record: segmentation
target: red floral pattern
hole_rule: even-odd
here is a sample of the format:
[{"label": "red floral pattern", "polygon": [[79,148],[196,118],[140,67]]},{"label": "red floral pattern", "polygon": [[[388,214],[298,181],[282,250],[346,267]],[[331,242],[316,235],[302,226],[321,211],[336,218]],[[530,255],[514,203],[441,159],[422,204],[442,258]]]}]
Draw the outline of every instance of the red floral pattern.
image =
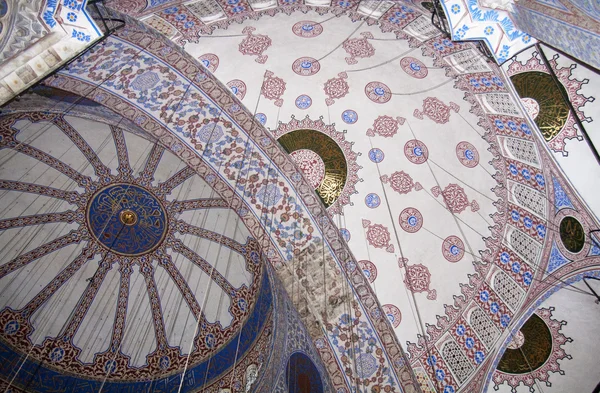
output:
[{"label": "red floral pattern", "polygon": [[250,55],[258,57],[254,60],[262,65],[267,61],[268,57],[267,55],[263,55],[263,52],[271,46],[272,42],[268,36],[264,35],[254,35],[253,33],[256,29],[252,27],[247,27],[243,29],[242,33],[248,35],[242,41],[239,45],[239,51],[244,55]]},{"label": "red floral pattern", "polygon": [[[413,188],[421,188],[419,183],[414,184],[412,177],[403,171],[396,171],[391,176],[385,175],[381,176],[381,181],[384,183],[389,183],[393,190],[401,194],[406,194],[410,192]],[[420,186],[417,187],[416,184]]]},{"label": "red floral pattern", "polygon": [[364,37],[362,38],[352,38],[345,41],[342,46],[349,56],[345,58],[346,62],[350,65],[358,63],[357,62],[356,58],[367,58],[373,56],[375,52],[375,48],[367,40],[374,38],[372,34],[368,32],[364,32],[360,34]]},{"label": "red floral pattern", "polygon": [[373,224],[368,220],[363,219],[362,222],[363,227],[367,229],[367,234],[366,235],[368,243],[374,247],[378,248],[382,248],[391,253],[395,252],[393,244],[390,244],[391,237],[388,228],[380,224]]},{"label": "red floral pattern", "polygon": [[438,297],[435,289],[429,289],[431,280],[431,275],[428,268],[421,264],[415,264],[413,265],[406,265],[406,272],[404,282],[407,287],[411,292],[416,293],[423,292],[427,292],[427,299],[434,300]]},{"label": "red floral pattern", "polygon": [[456,184],[449,184],[444,190],[440,192],[440,188],[438,186],[431,188],[432,194],[436,197],[441,194],[445,202],[448,209],[453,213],[460,213],[466,209],[466,207],[471,206],[471,210],[474,212],[480,209],[476,201],[469,202],[466,194],[463,188]]},{"label": "red floral pattern", "polygon": [[344,72],[338,74],[338,77],[330,79],[325,83],[324,88],[324,92],[328,97],[326,100],[327,107],[331,105],[335,102],[335,99],[341,98],[348,94],[349,90],[349,86],[346,80],[348,75]]},{"label": "red floral pattern", "polygon": [[284,80],[280,78],[275,76],[270,70],[265,73],[265,79],[263,83],[262,89],[262,93],[264,97],[271,100],[275,100],[275,105],[279,107],[283,106],[283,101],[281,98],[286,89],[286,84]]},{"label": "red floral pattern", "polygon": [[391,116],[383,115],[385,116],[380,116],[373,122],[373,127],[368,129],[366,133],[367,136],[372,137],[376,134],[387,138],[392,137],[398,132],[399,125],[404,125],[405,119],[401,117],[397,117],[394,120]]},{"label": "red floral pattern", "polygon": [[422,111],[416,108],[413,113],[414,117],[422,120],[424,115],[428,116],[432,120],[439,124],[443,124],[448,122],[450,117],[450,111],[452,110],[458,113],[459,109],[458,105],[452,102],[448,105],[447,105],[436,97],[427,97],[423,102],[423,107]]}]

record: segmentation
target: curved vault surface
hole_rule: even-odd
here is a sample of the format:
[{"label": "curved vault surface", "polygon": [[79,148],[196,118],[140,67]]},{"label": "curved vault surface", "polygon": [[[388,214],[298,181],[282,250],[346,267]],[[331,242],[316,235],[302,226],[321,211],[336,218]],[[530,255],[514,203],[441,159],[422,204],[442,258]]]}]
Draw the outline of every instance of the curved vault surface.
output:
[{"label": "curved vault surface", "polygon": [[[422,322],[434,323],[437,315],[444,315],[444,304],[451,304],[460,287],[475,270],[472,263],[486,247],[483,238],[490,236],[497,197],[492,190],[497,184],[489,143],[481,137],[485,129],[477,125],[477,117],[470,113],[472,102],[464,100],[464,91],[455,88],[456,81],[408,36],[400,38],[380,25],[355,21],[349,15],[310,11],[251,18],[216,29],[210,35],[185,44],[184,49],[201,62],[242,101],[286,148],[285,136],[304,128],[336,135],[348,163],[355,164],[356,178],[353,193],[328,208],[356,258],[372,276],[371,284],[390,318],[401,342],[416,341],[424,326],[417,321],[417,309]],[[480,58],[476,51],[467,50],[465,54],[489,73],[479,76],[480,90],[501,91],[503,83]],[[393,7],[391,15],[398,11],[412,22],[421,15],[417,9]],[[162,13],[176,18],[186,12],[181,6],[173,6]],[[314,141],[309,151],[319,153],[324,162],[329,158],[321,150],[322,142]],[[300,162],[308,179],[314,176],[311,162]],[[305,131],[304,141],[311,139],[311,131]],[[443,47],[452,46],[451,41],[441,41]],[[200,127],[197,140],[206,132]],[[352,145],[344,147],[342,137]]]},{"label": "curved vault surface", "polygon": [[2,117],[0,185],[2,212],[0,242],[2,246],[0,273],[0,318],[6,343],[17,351],[4,360],[20,362],[19,355],[28,354],[16,384],[44,390],[44,382],[28,382],[27,377],[41,362],[40,381],[50,378],[62,387],[83,386],[95,391],[144,390],[156,382],[169,391],[179,388],[178,376],[187,365],[187,378],[203,375],[210,384],[230,367],[223,360],[235,355],[243,357],[269,344],[273,303],[271,284],[260,258],[260,246],[226,203],[192,168],[144,133],[135,134],[123,128],[77,117],[37,112]]},{"label": "curved vault surface", "polygon": [[[211,71],[248,107],[262,95],[256,118],[276,134],[299,127],[320,130],[338,141],[347,161],[358,161],[357,193],[334,214],[335,232],[307,183],[295,170],[309,165],[306,160],[294,165],[250,119],[255,114],[246,111],[216,83],[172,47],[132,24],[103,48],[49,83],[85,95],[95,91],[91,87],[116,71],[118,75],[89,97],[113,109],[163,139],[166,146],[191,163],[223,191],[235,183],[237,173],[251,174],[251,183],[236,190],[249,199],[238,213],[247,223],[255,217],[263,217],[249,230],[265,229],[273,241],[266,255],[287,283],[299,280],[312,286],[304,304],[328,313],[322,331],[311,324],[311,309],[302,314],[337,390],[358,383],[373,387],[413,390],[402,358],[381,317],[386,314],[400,339],[415,341],[425,328],[430,339],[428,346],[409,344],[410,362],[422,389],[444,391],[479,391],[495,358],[498,339],[519,316],[519,307],[534,279],[545,278],[540,255],[547,255],[554,233],[544,225],[550,211],[582,209],[558,175],[550,170],[548,161],[495,68],[483,62],[471,44],[454,43],[437,36],[415,9],[397,5],[377,23],[353,11],[358,4],[347,3],[317,12],[301,5],[262,12],[259,24],[243,15],[214,25],[242,30],[228,36],[210,52],[192,53]],[[279,35],[292,34],[299,39],[314,40],[325,34],[329,22],[338,23],[330,41],[341,42],[351,33],[354,38],[325,56],[295,52],[296,45],[285,46],[276,54],[286,61],[271,63]],[[385,303],[381,309],[363,284],[367,275],[380,301],[390,284],[378,285],[388,274],[397,278],[392,284],[404,291],[403,304]],[[339,307],[340,286],[334,278],[342,271],[349,277],[357,297],[350,312]],[[246,146],[257,160],[247,170],[240,165],[241,153],[231,148],[232,142],[243,144],[240,135],[253,135]],[[256,59],[256,76],[249,79],[234,73],[242,59]],[[320,265],[325,274],[332,272],[322,286],[310,264],[320,253],[331,262]],[[158,15],[174,23],[181,13],[167,8]],[[269,21],[286,20],[287,28],[268,32]],[[570,269],[570,259],[563,257],[552,269]],[[314,27],[315,18],[323,28],[319,35],[301,33]],[[349,338],[356,329],[363,339],[357,348]],[[357,260],[349,257],[340,238],[346,238]],[[217,126],[223,133],[225,143],[211,139]],[[205,161],[194,160],[188,149],[203,153]],[[426,316],[411,322],[416,307]],[[436,269],[448,269],[436,285]],[[462,233],[434,236],[443,229]],[[397,49],[420,48],[398,56]],[[378,361],[391,369],[369,367]],[[377,44],[399,45],[387,51]],[[238,207],[245,203],[226,195]],[[218,76],[228,63],[229,74]],[[392,214],[384,214],[388,199]],[[289,224],[289,215],[302,218]],[[343,105],[347,97],[353,97],[352,104]],[[330,298],[325,298],[321,288],[326,287]],[[344,141],[356,142],[344,150]],[[320,241],[323,234],[327,241],[325,249]],[[416,248],[417,240],[429,246]],[[480,190],[470,179],[480,180]],[[297,268],[290,276],[290,262]],[[245,41],[227,45],[230,39]],[[400,81],[416,89],[406,90]],[[432,181],[440,177],[448,184]],[[323,311],[323,298],[329,302]]]}]

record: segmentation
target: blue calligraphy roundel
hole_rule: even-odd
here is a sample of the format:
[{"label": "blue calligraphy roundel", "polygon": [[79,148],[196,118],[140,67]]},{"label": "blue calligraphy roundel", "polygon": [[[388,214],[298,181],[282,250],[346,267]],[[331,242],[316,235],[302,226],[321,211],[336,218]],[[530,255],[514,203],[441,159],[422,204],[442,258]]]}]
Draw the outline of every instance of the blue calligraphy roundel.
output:
[{"label": "blue calligraphy roundel", "polygon": [[158,199],[148,191],[138,186],[131,184],[114,184],[100,190],[91,200],[88,207],[87,215],[90,231],[97,241],[112,252],[127,256],[138,256],[153,251],[163,240],[167,231],[167,218],[165,210]]}]

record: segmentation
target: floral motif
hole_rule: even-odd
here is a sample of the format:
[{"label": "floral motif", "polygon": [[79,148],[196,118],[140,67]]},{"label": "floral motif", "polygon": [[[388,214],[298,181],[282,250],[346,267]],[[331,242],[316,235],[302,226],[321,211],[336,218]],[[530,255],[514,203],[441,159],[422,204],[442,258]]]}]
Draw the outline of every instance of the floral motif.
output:
[{"label": "floral motif", "polygon": [[325,165],[319,154],[307,149],[301,149],[290,153],[291,158],[301,171],[313,188],[318,188],[325,176]]},{"label": "floral motif", "polygon": [[425,265],[419,264],[415,264],[413,265],[406,265],[406,272],[404,280],[404,283],[409,290],[414,293],[425,292],[427,293],[427,299],[431,300],[435,300],[437,297],[437,293],[435,289],[429,289],[430,285],[431,277],[429,270]]},{"label": "floral motif", "polygon": [[369,32],[364,32],[360,34],[364,37],[362,38],[355,38],[347,39],[342,45],[342,46],[349,56],[345,58],[348,65],[356,64],[357,62],[356,58],[367,58],[373,56],[375,52],[375,48],[368,42],[368,39],[374,39],[373,35]]},{"label": "floral motif", "polygon": [[457,143],[456,150],[457,159],[458,158],[462,165],[469,168],[473,168],[477,166],[479,162],[479,155],[477,150],[471,143],[464,141]]},{"label": "floral motif", "polygon": [[405,119],[401,117],[397,117],[394,119],[389,116],[386,115],[377,117],[373,124],[373,128],[369,128],[366,133],[367,136],[372,137],[376,134],[387,138],[392,137],[397,133],[399,126],[404,124]]},{"label": "floral motif", "polygon": [[263,65],[268,59],[268,55],[263,55],[263,52],[271,46],[272,42],[268,36],[264,35],[254,35],[253,33],[256,29],[249,26],[243,29],[242,33],[248,35],[242,41],[239,45],[239,51],[244,55],[258,56],[255,61]]},{"label": "floral motif", "polygon": [[525,97],[520,99],[521,102],[525,108],[526,111],[532,120],[535,120],[539,114],[540,110],[540,107],[538,103],[535,99],[529,97]]},{"label": "floral motif", "polygon": [[421,183],[414,183],[410,175],[409,175],[403,171],[396,171],[391,176],[385,175],[381,176],[381,181],[384,183],[389,183],[392,188],[395,191],[401,194],[406,194],[410,192],[413,188],[417,191],[422,189]]},{"label": "floral motif", "polygon": [[450,262],[456,262],[460,261],[463,257],[465,252],[465,248],[464,244],[461,239],[453,235],[448,237],[443,241],[442,246],[442,251],[444,258]]},{"label": "floral motif", "polygon": [[349,90],[349,86],[346,80],[348,75],[344,72],[339,73],[337,78],[332,78],[327,81],[324,86],[324,91],[327,96],[326,102],[327,106],[333,105],[335,99],[341,98],[348,94]]},{"label": "floral motif", "polygon": [[349,124],[353,124],[357,122],[358,120],[358,115],[356,111],[348,109],[349,110],[345,110],[342,114],[342,119],[345,123]]},{"label": "floral motif", "polygon": [[459,109],[458,105],[452,102],[448,105],[447,105],[436,97],[427,97],[423,102],[423,107],[422,111],[416,108],[413,114],[416,118],[423,120],[423,115],[427,116],[438,124],[443,124],[448,122],[450,117],[450,109],[458,113]]},{"label": "floral motif", "polygon": [[308,76],[315,75],[320,69],[320,65],[319,61],[311,57],[299,57],[292,65],[292,70],[297,74],[303,76]]},{"label": "floral motif", "polygon": [[279,107],[283,106],[283,101],[281,97],[285,91],[286,87],[286,84],[284,80],[280,78],[275,76],[270,70],[265,73],[265,79],[263,83],[262,89],[262,93],[264,97],[271,100],[275,100],[275,105]]},{"label": "floral motif", "polygon": [[305,109],[309,108],[312,104],[312,99],[307,95],[303,94],[303,95],[298,96],[296,100],[295,101],[295,105],[300,109]]},{"label": "floral motif", "polygon": [[411,163],[416,164],[422,164],[427,161],[428,157],[428,149],[426,145],[421,141],[414,139],[407,141],[404,147],[404,153],[406,157]]},{"label": "floral motif", "polygon": [[442,192],[438,186],[433,187],[431,191],[434,196],[437,197],[441,194],[445,202],[448,209],[453,213],[460,213],[466,209],[466,207],[471,206],[471,210],[474,212],[479,210],[479,206],[475,200],[470,203],[463,188],[456,184],[449,184]]},{"label": "floral motif", "polygon": [[391,99],[392,95],[391,91],[388,86],[381,82],[373,81],[375,82],[369,82],[365,87],[365,93],[370,100],[377,103],[382,103],[380,104],[387,103]]},{"label": "floral motif", "polygon": [[428,70],[424,63],[417,59],[413,57],[406,57],[401,59],[400,64],[401,68],[409,75],[415,78],[420,79],[425,78],[428,74]]},{"label": "floral motif", "polygon": [[292,30],[294,34],[300,37],[307,38],[311,38],[315,37],[319,35],[324,31],[322,25],[317,22],[311,21],[300,21],[293,25]]},{"label": "floral motif", "polygon": [[368,243],[372,246],[376,248],[380,248],[384,249],[388,252],[393,253],[394,251],[394,245],[390,243],[391,238],[388,228],[380,224],[373,224],[368,220],[363,219],[362,222],[363,228],[366,228],[366,235]]}]

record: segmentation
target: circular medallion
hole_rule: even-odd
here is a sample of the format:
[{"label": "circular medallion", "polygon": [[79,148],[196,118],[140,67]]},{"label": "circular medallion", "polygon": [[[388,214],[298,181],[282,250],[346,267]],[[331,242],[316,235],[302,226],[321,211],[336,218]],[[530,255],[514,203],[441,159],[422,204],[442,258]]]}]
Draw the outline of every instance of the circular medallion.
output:
[{"label": "circular medallion", "polygon": [[411,162],[415,164],[422,164],[427,161],[428,157],[428,150],[425,144],[418,140],[414,139],[406,142],[404,148],[404,152],[407,159]]},{"label": "circular medallion", "polygon": [[428,70],[426,66],[419,60],[413,57],[406,57],[400,60],[400,64],[401,68],[409,75],[415,78],[420,79],[424,78],[428,75]]},{"label": "circular medallion", "polygon": [[405,209],[400,213],[399,218],[399,223],[403,230],[410,233],[414,233],[418,231],[422,226],[423,222],[423,218],[421,214],[417,209],[409,207]]},{"label": "circular medallion", "polygon": [[302,76],[310,76],[316,74],[320,69],[320,63],[315,59],[311,57],[300,57],[292,64],[292,68],[295,73]]},{"label": "circular medallion", "polygon": [[323,28],[321,24],[313,21],[301,21],[293,25],[292,30],[294,33],[296,35],[303,38],[311,38],[315,37],[319,35],[323,32]]},{"label": "circular medallion", "polygon": [[525,97],[520,99],[528,114],[531,118],[535,120],[538,115],[540,111],[540,107],[538,103],[535,99],[529,97]]},{"label": "circular medallion", "polygon": [[294,162],[302,172],[309,183],[315,189],[319,187],[325,177],[325,165],[321,157],[313,151],[308,149],[301,149],[291,152],[290,156]]},{"label": "circular medallion", "polygon": [[394,328],[397,328],[401,322],[402,318],[402,315],[398,307],[392,304],[386,304],[382,306],[382,308],[388,319],[390,321]]},{"label": "circular medallion", "polygon": [[532,372],[541,367],[548,359],[552,353],[553,344],[552,335],[550,330],[543,319],[536,314],[533,314],[525,323],[520,330],[522,337],[522,342],[520,346],[515,349],[508,347],[499,362],[497,368],[500,371],[512,374],[523,374]]},{"label": "circular medallion", "polygon": [[360,260],[362,261],[358,261],[358,263],[365,276],[366,276],[370,283],[373,283],[377,277],[377,269],[375,265],[371,261],[367,260]]},{"label": "circular medallion", "polygon": [[209,53],[207,54],[201,55],[198,59],[208,70],[214,73],[217,69],[219,65],[219,59],[215,54]]},{"label": "circular medallion", "polygon": [[256,119],[263,125],[265,125],[267,120],[267,116],[263,113],[257,113],[255,116]]},{"label": "circular medallion", "polygon": [[517,349],[523,346],[525,339],[523,334],[520,330],[515,334],[514,334],[512,338],[510,343],[508,344],[507,348],[512,349]]},{"label": "circular medallion", "polygon": [[365,198],[365,204],[370,208],[375,208],[379,206],[381,202],[381,200],[379,196],[375,193],[369,193]]},{"label": "circular medallion", "polygon": [[342,119],[345,123],[349,124],[353,124],[357,122],[358,118],[358,113],[353,110],[345,110],[342,114]]},{"label": "circular medallion", "polygon": [[473,168],[477,166],[479,162],[479,156],[478,152],[474,146],[471,143],[464,141],[457,143],[456,149],[456,153],[457,157],[461,163],[465,166],[469,168]]},{"label": "circular medallion", "polygon": [[365,87],[365,93],[370,100],[376,103],[382,103],[380,104],[387,103],[391,99],[392,95],[391,91],[388,86],[380,82],[375,81],[368,83]]},{"label": "circular medallion", "polygon": [[348,229],[344,228],[341,228],[339,232],[340,232],[340,234],[346,242],[349,242],[350,238],[351,240],[351,235]]},{"label": "circular medallion", "polygon": [[372,162],[377,163],[378,163],[382,162],[385,157],[383,151],[377,148],[374,148],[369,151],[369,158]]},{"label": "circular medallion", "polygon": [[528,113],[537,125],[542,135],[546,141],[550,141],[560,133],[568,122],[570,110],[568,106],[563,99],[563,94],[568,95],[567,91],[562,84],[556,85],[551,75],[547,73],[539,71],[528,71],[514,75],[510,77],[516,90],[520,97],[524,97],[523,103]]},{"label": "circular medallion", "polygon": [[295,104],[298,108],[303,110],[309,108],[312,104],[312,99],[307,95],[302,94],[304,95],[300,95],[295,101]]},{"label": "circular medallion", "polygon": [[131,184],[114,184],[100,190],[92,197],[87,210],[87,215],[90,232],[97,241],[111,252],[127,256],[138,256],[150,252],[160,245],[167,232],[167,218],[165,210],[159,200],[148,191],[141,187]]},{"label": "circular medallion", "polygon": [[443,241],[442,248],[442,252],[446,260],[450,262],[457,262],[461,260],[464,255],[464,244],[461,239],[456,236],[449,236]]},{"label": "circular medallion", "polygon": [[576,253],[580,252],[583,248],[585,243],[585,233],[584,229],[579,221],[573,217],[569,216],[563,218],[560,224],[560,237],[562,242],[564,246],[568,251],[572,253]]},{"label": "circular medallion", "polygon": [[247,88],[245,83],[239,79],[235,79],[227,83],[227,85],[236,96],[237,98],[241,100],[245,97],[246,91]]}]

